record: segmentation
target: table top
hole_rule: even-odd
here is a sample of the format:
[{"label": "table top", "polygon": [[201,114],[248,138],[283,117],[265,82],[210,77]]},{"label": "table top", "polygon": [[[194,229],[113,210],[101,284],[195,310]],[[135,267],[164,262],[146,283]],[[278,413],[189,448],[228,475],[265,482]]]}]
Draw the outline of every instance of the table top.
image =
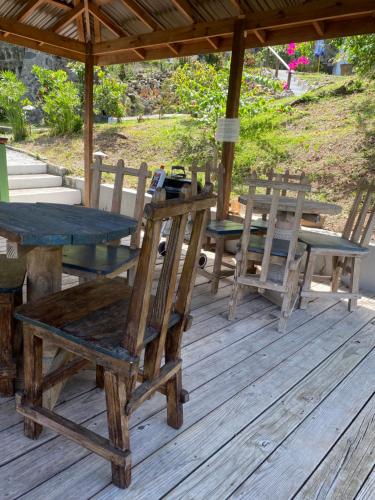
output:
[{"label": "table top", "polygon": [[74,205],[67,205],[47,203],[10,203],[0,202],[0,235],[11,241],[24,245],[43,246],[77,245],[102,243],[122,238],[132,234],[136,229],[137,221],[132,218],[95,209]]},{"label": "table top", "polygon": [[[306,199],[304,203],[303,210],[303,214],[316,214],[335,215],[341,213],[342,208],[338,205],[319,201],[310,199]],[[266,213],[270,210],[272,195],[256,195],[254,207],[255,211],[261,213]],[[296,198],[286,197],[280,197],[278,206],[280,211],[290,212],[294,212],[296,205]],[[239,197],[239,202],[243,204],[247,204],[247,195],[243,195]]]}]

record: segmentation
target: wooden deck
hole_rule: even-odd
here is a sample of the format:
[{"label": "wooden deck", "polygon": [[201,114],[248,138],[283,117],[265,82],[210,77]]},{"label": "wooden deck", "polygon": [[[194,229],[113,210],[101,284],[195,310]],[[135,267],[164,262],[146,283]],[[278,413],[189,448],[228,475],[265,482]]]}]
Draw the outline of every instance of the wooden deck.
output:
[{"label": "wooden deck", "polygon": [[[169,499],[223,498],[272,499],[296,498],[375,499],[375,299],[367,297],[362,298],[358,311],[349,314],[345,303],[329,300],[315,300],[306,311],[296,311],[289,322],[286,334],[277,333],[278,308],[259,295],[247,295],[239,305],[237,319],[231,323],[226,319],[230,282],[221,281],[218,296],[212,297],[205,279],[198,277],[193,302],[194,325],[185,336],[183,350],[184,386],[190,393],[190,402],[184,406],[185,425],[178,431],[167,426],[163,396],[154,397],[133,415],[131,439],[133,467],[133,483],[127,491],[111,486],[110,464],[68,440],[45,430],[38,441],[31,441],[22,436],[22,418],[14,411],[14,399],[0,399],[0,499],[105,499],[124,498],[154,499],[165,497]],[[96,431],[105,433],[106,417],[104,393],[94,387],[93,371],[88,370],[76,376],[66,385],[57,408],[60,413]],[[73,285],[76,278],[64,277],[65,286]]]}]

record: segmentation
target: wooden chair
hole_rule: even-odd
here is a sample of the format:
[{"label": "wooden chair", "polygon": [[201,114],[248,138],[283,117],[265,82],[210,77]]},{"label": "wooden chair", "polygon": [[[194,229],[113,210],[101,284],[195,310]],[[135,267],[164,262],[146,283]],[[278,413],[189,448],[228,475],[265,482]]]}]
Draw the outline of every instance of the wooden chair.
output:
[{"label": "wooden chair", "polygon": [[[298,282],[300,265],[305,249],[305,245],[298,242],[298,236],[303,209],[303,205],[306,192],[310,191],[310,186],[306,183],[293,183],[283,182],[280,174],[275,181],[259,180],[254,172],[249,183],[249,188],[243,232],[240,243],[240,249],[236,256],[236,269],[228,316],[230,320],[234,319],[240,288],[246,286],[256,287],[261,294],[266,290],[279,293],[282,297],[281,314],[278,326],[279,331],[285,332],[287,321],[294,307],[295,299],[298,295]],[[276,226],[278,216],[278,205],[282,190],[297,192],[296,207],[289,239],[277,239]],[[265,236],[251,233],[251,226],[256,188],[269,188],[272,199],[267,228]],[[260,274],[248,274],[248,262],[260,263],[261,267]],[[270,271],[273,264],[277,266],[280,272]]]},{"label": "wooden chair", "polygon": [[[309,298],[329,296],[349,299],[348,307],[350,311],[356,309],[359,296],[359,287],[360,265],[362,260],[368,253],[368,246],[375,227],[375,187],[362,184],[358,188],[354,201],[341,237],[307,230],[300,232],[299,240],[307,245],[307,258],[301,295],[300,308],[306,308]],[[322,291],[312,290],[311,286],[316,260],[319,256],[332,257],[332,268],[331,291]],[[349,291],[343,292],[338,291],[343,273],[350,275]]]},{"label": "wooden chair", "polygon": [[26,267],[23,260],[13,259],[7,259],[6,255],[0,255],[0,395],[6,396],[10,396],[14,394],[14,386],[21,347],[20,336],[16,336],[17,330],[16,323],[13,317],[14,308],[22,303],[22,287],[24,282],[26,271]]},{"label": "wooden chair", "polygon": [[102,157],[96,157],[93,169],[92,188],[90,202],[91,208],[99,208],[99,204],[101,180],[103,172],[115,174],[115,180],[112,199],[111,212],[120,213],[121,207],[123,182],[125,174],[138,178],[137,191],[133,215],[138,223],[136,231],[131,236],[130,246],[124,245],[119,245],[119,241],[112,244],[76,245],[63,247],[63,273],[78,276],[85,280],[94,279],[100,277],[106,277],[111,278],[136,266],[138,261],[141,235],[142,215],[145,197],[146,181],[149,175],[146,163],[142,163],[139,169],[125,167],[123,160],[119,160],[115,167],[102,164]]},{"label": "wooden chair", "polygon": [[[25,416],[25,435],[35,440],[45,426],[69,438],[111,462],[113,483],[122,488],[129,486],[131,479],[131,457],[129,439],[129,416],[158,390],[167,398],[167,424],[178,429],[183,423],[182,403],[186,397],[182,388],[181,371],[181,342],[183,333],[191,324],[190,306],[207,209],[217,202],[208,189],[195,198],[187,197],[187,189],[183,190],[185,198],[165,201],[165,191],[158,189],[157,200],[145,206],[146,227],[133,288],[129,287],[125,279],[117,277],[112,280],[94,280],[49,296],[44,299],[20,307],[15,316],[24,323],[24,343],[25,393],[17,397],[17,410]],[[109,440],[41,406],[43,391],[91,363],[104,367],[104,385],[107,403]],[[66,365],[43,377],[41,364],[43,344],[46,340],[77,356]],[[163,262],[155,296],[151,295],[162,222],[167,216],[173,220],[166,256]],[[179,266],[188,214],[192,211],[196,212],[193,227],[176,293]],[[144,354],[144,368],[140,370],[140,359]]]},{"label": "wooden chair", "polygon": [[[210,160],[203,167],[193,166],[191,169],[193,193],[197,188],[197,174],[201,172],[205,173],[205,182],[211,182],[214,175],[217,177],[218,191],[216,219],[212,221],[209,213],[208,217],[208,221],[206,229],[206,248],[208,248],[211,239],[215,240],[215,255],[213,268],[213,272],[210,272],[205,269],[199,269],[199,273],[203,275],[211,281],[211,290],[212,294],[217,294],[219,282],[220,278],[228,277],[233,275],[235,266],[229,263],[223,261],[225,241],[230,240],[236,240],[240,238],[243,229],[242,218],[230,214],[225,218],[222,217],[223,196],[223,188],[222,184],[223,178],[222,165],[216,168]],[[223,271],[222,267],[228,268]]]}]

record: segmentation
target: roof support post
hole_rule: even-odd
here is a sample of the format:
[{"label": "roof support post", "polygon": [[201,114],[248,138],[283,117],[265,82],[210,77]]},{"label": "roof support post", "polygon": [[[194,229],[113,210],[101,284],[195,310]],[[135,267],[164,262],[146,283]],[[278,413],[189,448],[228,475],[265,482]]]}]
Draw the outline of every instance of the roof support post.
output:
[{"label": "roof support post", "polygon": [[92,174],[91,170],[93,155],[93,91],[94,69],[91,41],[86,44],[85,79],[85,91],[84,114],[84,205],[88,207],[90,203],[91,183]]},{"label": "roof support post", "polygon": [[[238,116],[241,87],[244,59],[246,31],[244,29],[244,20],[240,19],[235,23],[232,45],[232,53],[229,80],[226,110],[226,118],[237,118]],[[219,218],[224,218],[228,215],[231,189],[232,184],[231,182],[234,159],[235,142],[224,142],[222,150],[223,180],[223,186],[222,207],[220,201],[218,204],[218,214]]]}]

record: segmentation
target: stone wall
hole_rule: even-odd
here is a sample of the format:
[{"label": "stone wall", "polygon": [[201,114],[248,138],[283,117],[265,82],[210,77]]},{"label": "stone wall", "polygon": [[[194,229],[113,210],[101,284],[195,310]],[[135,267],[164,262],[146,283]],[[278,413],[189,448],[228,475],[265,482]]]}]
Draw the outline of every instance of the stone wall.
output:
[{"label": "stone wall", "polygon": [[32,66],[35,65],[50,69],[56,69],[65,68],[67,62],[65,59],[29,49],[5,43],[6,42],[0,42],[0,70],[9,70],[14,71],[19,78],[25,83],[29,90],[28,95],[32,100],[34,99],[37,91],[37,83],[36,79],[31,72]]}]

